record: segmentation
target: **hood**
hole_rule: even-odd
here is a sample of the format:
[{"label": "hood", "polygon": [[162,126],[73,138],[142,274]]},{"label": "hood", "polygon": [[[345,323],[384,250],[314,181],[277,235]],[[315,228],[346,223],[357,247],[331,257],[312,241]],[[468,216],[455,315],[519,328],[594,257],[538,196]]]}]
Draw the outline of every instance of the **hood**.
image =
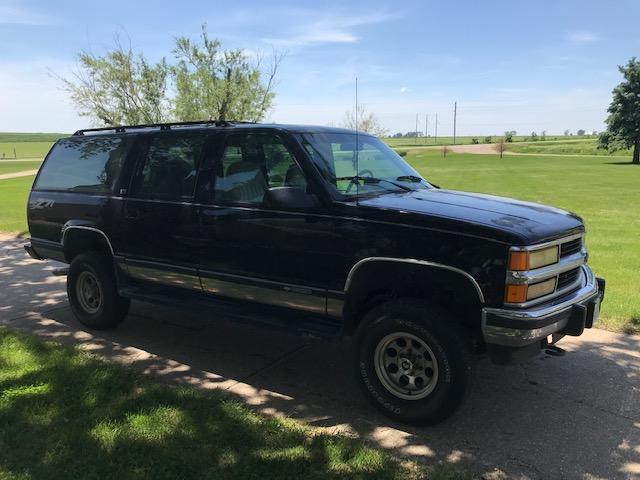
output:
[{"label": "hood", "polygon": [[462,221],[472,229],[481,230],[484,236],[490,236],[492,232],[500,234],[498,240],[505,240],[505,232],[509,241],[517,241],[523,244],[531,244],[553,239],[567,234],[568,231],[579,231],[584,229],[582,221],[577,215],[554,207],[503,197],[441,189],[426,189],[403,193],[391,193],[359,200],[359,206],[393,211],[399,215],[419,215],[420,219],[413,217],[412,222],[421,225],[452,229]]}]

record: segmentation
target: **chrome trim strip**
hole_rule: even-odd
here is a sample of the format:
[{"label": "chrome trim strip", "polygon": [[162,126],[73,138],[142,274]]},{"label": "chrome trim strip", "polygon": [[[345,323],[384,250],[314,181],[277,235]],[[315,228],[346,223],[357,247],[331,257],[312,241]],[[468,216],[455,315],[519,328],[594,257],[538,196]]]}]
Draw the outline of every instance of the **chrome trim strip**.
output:
[{"label": "chrome trim strip", "polygon": [[[245,284],[213,277],[228,276],[224,274],[215,274],[211,272],[201,272],[200,278],[203,290],[207,293],[237,299],[251,301],[271,305],[307,311],[320,314],[326,314],[327,300],[324,290],[288,285],[270,281],[264,281],[264,286]],[[260,279],[251,279],[256,282]],[[276,286],[281,288],[272,288]]]},{"label": "chrome trim strip", "polygon": [[125,259],[125,264],[130,277],[164,285],[188,289],[193,290],[202,291],[200,280],[196,269],[161,263],[130,259]]},{"label": "chrome trim strip", "polygon": [[[553,246],[558,246],[562,244],[576,239],[585,236],[585,232],[579,232],[581,233],[574,234],[550,241],[534,245],[524,246],[514,246],[510,247],[510,251],[533,251],[542,249],[547,248]],[[583,243],[584,246],[584,240]]]},{"label": "chrome trim strip", "polygon": [[380,261],[406,263],[445,269],[462,275],[470,281],[476,290],[481,304],[485,304],[485,299],[482,291],[476,280],[468,273],[458,268],[451,266],[434,262],[409,258],[379,257],[367,257],[357,262],[350,270],[346,280],[344,289],[345,293],[349,290],[356,270],[366,263]]},{"label": "chrome trim strip", "polygon": [[61,233],[61,244],[64,249],[64,244],[67,232],[72,229],[78,229],[92,231],[98,233],[102,235],[106,241],[109,247],[111,254],[114,255],[114,250],[107,236],[103,231],[99,229],[94,227],[74,225],[67,226],[63,226]]},{"label": "chrome trim strip", "polygon": [[560,260],[558,263],[532,270],[526,271],[507,271],[507,284],[522,284],[526,283],[531,284],[537,283],[548,279],[573,269],[585,263],[588,255],[584,249],[579,252]]},{"label": "chrome trim strip", "polygon": [[505,346],[514,347],[521,347],[541,340],[554,333],[563,329],[568,324],[568,318],[564,318],[552,324],[536,329],[516,329],[494,326],[483,326],[483,332],[485,340],[488,343]]}]

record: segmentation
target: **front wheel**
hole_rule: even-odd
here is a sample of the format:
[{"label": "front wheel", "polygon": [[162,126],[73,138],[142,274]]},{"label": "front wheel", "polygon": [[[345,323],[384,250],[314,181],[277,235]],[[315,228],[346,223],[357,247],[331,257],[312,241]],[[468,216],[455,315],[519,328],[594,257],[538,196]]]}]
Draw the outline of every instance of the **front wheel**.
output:
[{"label": "front wheel", "polygon": [[113,264],[110,258],[97,252],[78,255],[71,263],[67,277],[67,293],[71,308],[77,319],[83,324],[94,329],[107,329],[116,327],[125,317],[128,312],[130,303],[129,299],[122,297],[118,294]]},{"label": "front wheel", "polygon": [[365,317],[358,330],[355,347],[355,360],[359,382],[367,398],[383,413],[401,422],[424,425],[437,423],[451,416],[461,404],[469,388],[472,369],[472,357],[461,330],[443,310],[425,302],[410,300],[396,300],[381,305],[371,310]]}]

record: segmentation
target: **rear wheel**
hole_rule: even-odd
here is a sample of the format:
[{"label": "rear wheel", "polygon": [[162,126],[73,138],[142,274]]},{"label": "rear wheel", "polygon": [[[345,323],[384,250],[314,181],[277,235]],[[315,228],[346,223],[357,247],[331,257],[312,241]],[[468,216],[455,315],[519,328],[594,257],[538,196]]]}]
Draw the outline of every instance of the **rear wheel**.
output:
[{"label": "rear wheel", "polygon": [[365,317],[357,332],[356,341],[355,360],[359,382],[367,398],[382,412],[399,421],[415,424],[433,424],[441,421],[453,414],[462,402],[469,388],[472,369],[472,357],[463,334],[452,318],[440,308],[425,302],[410,300],[395,300],[374,308]]},{"label": "rear wheel", "polygon": [[130,303],[129,299],[122,297],[118,295],[115,275],[112,261],[109,257],[98,252],[93,252],[76,256],[71,263],[67,277],[67,292],[71,308],[77,319],[83,324],[94,329],[107,329],[116,327],[127,315]]}]

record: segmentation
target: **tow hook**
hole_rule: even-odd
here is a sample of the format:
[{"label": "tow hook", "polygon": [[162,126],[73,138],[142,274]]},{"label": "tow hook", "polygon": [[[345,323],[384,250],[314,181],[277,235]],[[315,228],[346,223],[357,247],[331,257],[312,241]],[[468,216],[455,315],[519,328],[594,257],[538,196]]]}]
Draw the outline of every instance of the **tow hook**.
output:
[{"label": "tow hook", "polygon": [[561,357],[565,355],[566,351],[560,347],[554,344],[551,344],[546,347],[545,351],[548,355]]}]

